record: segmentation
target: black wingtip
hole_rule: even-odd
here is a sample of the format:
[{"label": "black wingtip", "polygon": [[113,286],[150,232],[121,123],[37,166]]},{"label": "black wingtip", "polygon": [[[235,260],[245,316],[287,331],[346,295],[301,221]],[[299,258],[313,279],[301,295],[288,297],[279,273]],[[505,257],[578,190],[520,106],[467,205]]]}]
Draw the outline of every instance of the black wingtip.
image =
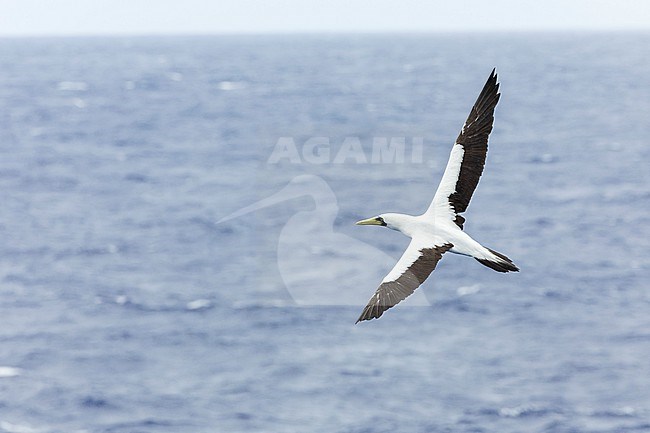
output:
[{"label": "black wingtip", "polygon": [[368,308],[366,306],[358,318],[355,323],[355,325],[362,321],[366,320],[370,320],[366,317],[368,312]]},{"label": "black wingtip", "polygon": [[496,72],[496,67],[492,70],[489,80],[493,81],[493,82],[496,87],[497,93],[498,91],[499,83],[498,79],[498,75]]},{"label": "black wingtip", "polygon": [[382,309],[375,305],[376,306],[366,306],[359,317],[355,323],[356,324],[363,321],[368,321],[373,319],[377,319],[383,315],[385,309]]},{"label": "black wingtip", "polygon": [[498,75],[496,72],[496,67],[494,67],[491,72],[489,77],[486,83],[486,85],[489,83],[496,87],[497,93],[498,91],[499,84],[498,79]]}]

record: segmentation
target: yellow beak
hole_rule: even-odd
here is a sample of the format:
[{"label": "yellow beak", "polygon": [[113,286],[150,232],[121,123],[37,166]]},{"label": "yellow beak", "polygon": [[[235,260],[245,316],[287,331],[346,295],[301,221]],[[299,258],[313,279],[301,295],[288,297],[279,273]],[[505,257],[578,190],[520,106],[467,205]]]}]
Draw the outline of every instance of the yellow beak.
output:
[{"label": "yellow beak", "polygon": [[356,221],[356,225],[382,225],[382,221],[378,218],[376,217],[372,217],[374,218],[370,218],[358,221],[357,223]]}]

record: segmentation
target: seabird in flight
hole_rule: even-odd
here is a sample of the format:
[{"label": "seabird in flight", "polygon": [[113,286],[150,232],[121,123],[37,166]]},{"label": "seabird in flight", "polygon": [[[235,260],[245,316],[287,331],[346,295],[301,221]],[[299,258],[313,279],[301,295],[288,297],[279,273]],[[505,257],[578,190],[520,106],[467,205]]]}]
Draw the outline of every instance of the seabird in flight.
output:
[{"label": "seabird in flight", "polygon": [[472,109],[453,147],[441,181],[432,202],[424,214],[417,216],[393,213],[383,214],[355,223],[359,225],[378,225],[399,231],[411,238],[411,242],[397,263],[384,279],[356,322],[379,318],[384,312],[409,296],[422,284],[435,268],[444,253],[449,252],[472,257],[482,264],[498,272],[520,271],[507,256],[483,246],[463,231],[464,218],[460,214],[465,212],[484,168],[488,145],[488,137],[492,129],[495,108],[500,96],[495,70],[493,70]]}]

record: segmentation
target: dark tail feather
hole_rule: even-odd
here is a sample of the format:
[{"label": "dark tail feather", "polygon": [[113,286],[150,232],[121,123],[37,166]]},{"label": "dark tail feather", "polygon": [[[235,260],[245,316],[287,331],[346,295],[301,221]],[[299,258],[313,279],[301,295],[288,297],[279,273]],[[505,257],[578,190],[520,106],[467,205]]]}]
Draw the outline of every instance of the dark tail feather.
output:
[{"label": "dark tail feather", "polygon": [[506,256],[502,254],[488,248],[491,253],[503,260],[496,261],[492,261],[487,259],[480,259],[476,258],[477,261],[486,266],[498,272],[518,272],[519,268]]}]

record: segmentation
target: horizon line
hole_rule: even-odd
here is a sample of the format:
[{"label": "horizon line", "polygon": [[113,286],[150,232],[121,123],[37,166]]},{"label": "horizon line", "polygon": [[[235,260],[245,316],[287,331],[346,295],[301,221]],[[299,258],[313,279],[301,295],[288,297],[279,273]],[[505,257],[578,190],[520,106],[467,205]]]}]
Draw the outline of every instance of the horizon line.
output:
[{"label": "horizon line", "polygon": [[607,34],[616,33],[620,34],[631,33],[650,33],[650,28],[595,28],[542,28],[524,29],[520,28],[504,29],[448,29],[434,30],[430,29],[422,30],[397,30],[393,29],[381,30],[365,30],[361,31],[347,30],[273,30],[255,31],[251,30],[233,31],[155,31],[133,32],[90,32],[68,33],[61,32],[27,33],[0,33],[0,39],[61,38],[90,37],[199,37],[222,36],[298,36],[302,35],[317,36],[363,36],[396,35],[404,36],[413,35],[431,35],[480,34],[571,34],[587,34],[600,33]]}]

